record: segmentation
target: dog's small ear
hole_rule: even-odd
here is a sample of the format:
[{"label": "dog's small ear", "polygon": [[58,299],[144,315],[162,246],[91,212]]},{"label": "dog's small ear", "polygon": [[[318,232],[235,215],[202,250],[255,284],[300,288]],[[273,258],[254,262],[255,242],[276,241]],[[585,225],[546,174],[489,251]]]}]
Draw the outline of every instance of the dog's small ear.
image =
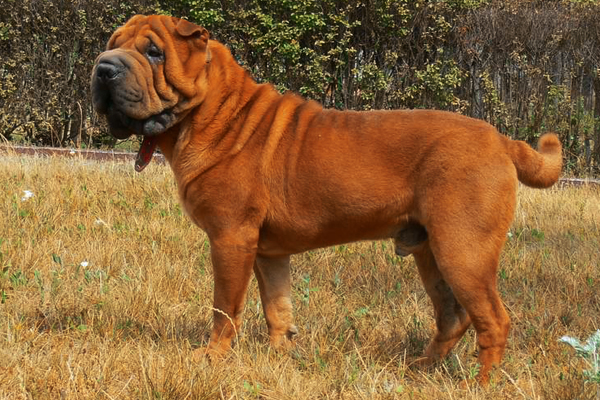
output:
[{"label": "dog's small ear", "polygon": [[183,37],[190,38],[199,39],[205,43],[209,40],[209,32],[204,28],[190,22],[186,20],[180,19],[176,26],[177,33]]},{"label": "dog's small ear", "polygon": [[197,41],[199,49],[206,50],[206,63],[209,63],[211,59],[211,54],[210,50],[207,45],[209,37],[209,32],[204,28],[190,22],[186,20],[180,19],[176,26],[176,30],[178,34],[185,38],[191,38]]}]

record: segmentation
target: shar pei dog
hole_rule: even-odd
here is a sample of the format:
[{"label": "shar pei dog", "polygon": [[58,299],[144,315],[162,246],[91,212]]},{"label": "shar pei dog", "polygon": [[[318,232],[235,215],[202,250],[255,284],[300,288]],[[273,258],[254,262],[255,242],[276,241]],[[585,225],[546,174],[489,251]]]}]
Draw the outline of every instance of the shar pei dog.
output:
[{"label": "shar pei dog", "polygon": [[546,188],[556,183],[562,168],[561,144],[555,134],[541,135],[537,152],[524,142],[511,140],[483,121],[448,112],[425,110],[342,111],[327,108],[292,93],[280,94],[271,84],[257,84],[223,44],[210,39],[207,30],[188,21],[166,16],[135,16],[112,35],[105,51],[96,58],[91,86],[94,110],[106,116],[111,133],[120,140],[136,134],[144,138],[134,166],[139,172],[149,163],[157,146],[174,172],[180,201],[188,217],[209,236],[214,274],[214,323],[207,348],[201,350],[214,358],[227,353],[240,326],[247,290],[253,274],[257,279],[271,343],[276,347],[285,346],[297,332],[292,316],[290,255],[312,249],[361,240],[393,239],[399,255],[413,254],[424,288],[432,301],[437,329],[421,360],[425,366],[447,355],[472,323],[477,334],[480,383],[487,383],[492,367],[500,362],[506,345],[510,322],[497,290],[497,272],[500,253],[514,214],[518,181],[535,188]]}]

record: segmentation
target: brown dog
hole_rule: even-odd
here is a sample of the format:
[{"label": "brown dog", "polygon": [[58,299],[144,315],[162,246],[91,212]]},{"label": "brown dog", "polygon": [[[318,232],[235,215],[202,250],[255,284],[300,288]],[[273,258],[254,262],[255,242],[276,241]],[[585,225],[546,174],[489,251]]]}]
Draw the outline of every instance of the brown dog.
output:
[{"label": "brown dog", "polygon": [[501,362],[510,324],[496,288],[497,263],[515,210],[517,179],[531,187],[548,187],[557,181],[561,170],[561,146],[555,134],[540,137],[540,154],[522,142],[509,140],[485,122],[446,112],[421,110],[353,112],[322,109],[320,105],[291,94],[281,95],[270,85],[255,83],[221,43],[208,39],[208,31],[189,22],[166,16],[136,16],[112,35],[105,52],[97,58],[92,77],[92,91],[95,110],[107,116],[112,134],[121,139],[136,133],[144,138],[135,169],[142,170],[158,145],[176,176],[180,199],[188,215],[210,238],[214,275],[214,324],[207,351],[214,355],[226,353],[240,324],[248,284],[254,271],[258,282],[272,344],[281,347],[298,331],[292,321],[289,256],[310,249],[353,241],[394,238],[399,255],[413,254],[424,286],[433,303],[438,331],[423,355],[426,364],[445,356],[472,323],[477,331],[480,365],[479,382],[487,383],[492,365]]}]

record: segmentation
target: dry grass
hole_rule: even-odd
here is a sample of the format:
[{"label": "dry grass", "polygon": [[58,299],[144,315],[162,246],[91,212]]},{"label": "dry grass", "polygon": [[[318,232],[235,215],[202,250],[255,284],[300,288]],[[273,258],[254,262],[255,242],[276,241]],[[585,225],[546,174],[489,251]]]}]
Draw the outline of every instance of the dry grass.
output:
[{"label": "dry grass", "polygon": [[[365,242],[310,252],[293,257],[294,304],[300,333],[295,350],[286,355],[271,352],[255,283],[251,284],[242,336],[233,354],[222,363],[192,362],[192,350],[206,341],[211,321],[212,277],[207,238],[184,217],[178,205],[169,168],[154,164],[141,174],[135,174],[131,164],[100,164],[78,160],[21,158],[7,155],[0,160],[0,208],[4,210],[0,225],[0,398],[131,399],[265,398],[272,399],[338,398],[477,399],[582,399],[595,397],[596,388],[582,383],[582,365],[570,348],[556,341],[564,334],[585,338],[600,326],[600,191],[593,188],[573,188],[538,191],[522,188],[519,194],[519,208],[501,262],[499,286],[513,323],[504,365],[495,373],[490,389],[459,388],[459,382],[476,372],[475,336],[471,329],[445,363],[426,372],[411,366],[433,332],[432,311],[411,258],[395,258],[390,242]],[[34,196],[22,202],[23,190],[32,190]]]}]

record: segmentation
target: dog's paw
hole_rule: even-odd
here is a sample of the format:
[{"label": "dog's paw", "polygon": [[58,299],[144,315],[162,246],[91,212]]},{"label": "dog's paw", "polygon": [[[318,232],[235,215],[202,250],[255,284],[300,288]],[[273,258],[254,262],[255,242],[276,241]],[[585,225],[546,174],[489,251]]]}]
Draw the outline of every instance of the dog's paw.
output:
[{"label": "dog's paw", "polygon": [[271,345],[275,350],[282,351],[287,351],[295,347],[295,343],[294,338],[298,333],[298,329],[295,325],[291,325],[285,332],[281,333],[272,333],[270,336],[270,341]]},{"label": "dog's paw", "polygon": [[412,362],[411,365],[413,365],[421,369],[425,369],[429,368],[433,366],[441,360],[437,357],[434,357],[423,355]]},{"label": "dog's paw", "polygon": [[226,356],[228,352],[218,347],[214,347],[209,345],[209,346],[197,348],[192,353],[192,360],[197,363],[201,362],[205,360],[212,362],[217,362],[223,360]]}]

